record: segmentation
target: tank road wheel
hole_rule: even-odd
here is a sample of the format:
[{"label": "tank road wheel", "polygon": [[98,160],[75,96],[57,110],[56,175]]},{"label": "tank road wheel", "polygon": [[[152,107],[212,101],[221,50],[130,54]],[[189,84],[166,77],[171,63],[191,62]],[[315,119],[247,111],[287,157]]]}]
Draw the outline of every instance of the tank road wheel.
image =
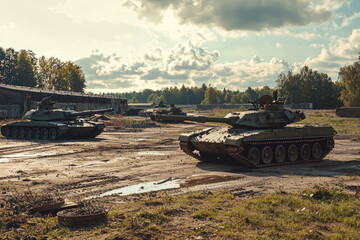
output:
[{"label": "tank road wheel", "polygon": [[317,142],[313,144],[312,149],[312,154],[315,160],[316,159],[320,159],[322,155],[322,147],[320,143],[318,142]]},{"label": "tank road wheel", "polygon": [[49,132],[46,128],[42,128],[41,131],[41,136],[40,136],[42,140],[47,140],[49,136]]},{"label": "tank road wheel", "polygon": [[34,139],[39,139],[41,135],[41,133],[39,129],[40,128],[34,128],[33,131],[33,135]]},{"label": "tank road wheel", "polygon": [[248,155],[248,159],[252,164],[257,165],[259,164],[261,159],[261,155],[260,150],[256,147],[254,147],[250,149]]},{"label": "tank road wheel", "polygon": [[32,130],[31,128],[26,128],[25,131],[25,138],[27,139],[31,139],[32,137],[32,133],[33,135]]},{"label": "tank road wheel", "polygon": [[7,127],[2,127],[1,130],[1,134],[5,137],[9,137],[11,133],[10,127],[5,126]]},{"label": "tank road wheel", "polygon": [[50,128],[49,133],[49,139],[51,140],[55,140],[57,136],[57,132],[55,128]]},{"label": "tank road wheel", "polygon": [[310,159],[311,155],[311,148],[309,144],[304,144],[301,146],[301,150],[300,155],[302,160],[306,161]]},{"label": "tank road wheel", "polygon": [[272,162],[273,158],[273,151],[271,147],[269,146],[265,146],[262,151],[262,154],[261,154],[263,162],[266,164],[268,164]]},{"label": "tank road wheel", "polygon": [[14,139],[18,137],[18,129],[16,127],[12,127],[11,130],[11,138],[15,138]]},{"label": "tank road wheel", "polygon": [[19,127],[21,128],[18,128],[18,137],[19,139],[23,139],[25,136],[25,131],[23,127]]},{"label": "tank road wheel", "polygon": [[297,160],[298,156],[298,149],[296,145],[295,144],[291,144],[288,149],[288,157],[289,161],[293,162]]},{"label": "tank road wheel", "polygon": [[284,146],[282,145],[278,145],[275,149],[275,160],[277,163],[281,163],[285,161],[286,157],[286,150]]}]

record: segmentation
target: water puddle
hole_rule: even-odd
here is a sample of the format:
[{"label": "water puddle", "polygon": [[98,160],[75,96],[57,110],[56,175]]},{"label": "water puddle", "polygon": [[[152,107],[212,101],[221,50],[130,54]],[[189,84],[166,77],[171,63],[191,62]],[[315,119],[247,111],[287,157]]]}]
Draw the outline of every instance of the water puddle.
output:
[{"label": "water puddle", "polygon": [[16,153],[18,154],[4,155],[0,158],[0,163],[4,163],[9,162],[14,159],[21,158],[34,158],[34,157],[50,155],[50,153],[40,153],[32,154],[20,153]]},{"label": "water puddle", "polygon": [[8,158],[0,158],[0,163],[3,163],[10,162],[10,159]]},{"label": "water puddle", "polygon": [[32,154],[20,153],[16,153],[18,154],[5,155],[2,157],[9,158],[21,158],[25,157],[26,158],[31,158],[41,156],[51,155],[51,153],[40,153]]},{"label": "water puddle", "polygon": [[98,196],[91,197],[86,199],[90,199],[99,197],[103,197],[113,195],[125,196],[128,195],[152,192],[163,190],[174,189],[180,188],[180,185],[179,180],[173,180],[170,178],[159,181],[151,182],[150,182],[138,184],[130,186],[124,187],[106,192]]},{"label": "water puddle", "polygon": [[160,152],[154,151],[147,151],[145,152],[138,152],[139,155],[154,155],[161,156],[166,154]]}]

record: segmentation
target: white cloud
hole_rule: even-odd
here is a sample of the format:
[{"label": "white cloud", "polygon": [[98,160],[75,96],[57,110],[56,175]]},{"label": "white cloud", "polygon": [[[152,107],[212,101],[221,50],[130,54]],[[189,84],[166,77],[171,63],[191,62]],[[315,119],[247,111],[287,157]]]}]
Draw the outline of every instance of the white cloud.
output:
[{"label": "white cloud", "polygon": [[310,47],[315,48],[323,48],[324,46],[324,44],[314,43],[310,44]]},{"label": "white cloud", "polygon": [[329,49],[323,48],[321,52],[317,57],[313,58],[307,58],[304,64],[317,69],[318,70],[326,72],[333,78],[331,79],[337,79],[337,74],[340,67],[351,64],[357,60],[358,54],[360,50],[360,29],[354,29],[349,37],[345,38],[333,37],[331,38],[333,42],[330,45]]},{"label": "white cloud", "polygon": [[278,43],[276,43],[276,48],[282,48],[282,44]]}]

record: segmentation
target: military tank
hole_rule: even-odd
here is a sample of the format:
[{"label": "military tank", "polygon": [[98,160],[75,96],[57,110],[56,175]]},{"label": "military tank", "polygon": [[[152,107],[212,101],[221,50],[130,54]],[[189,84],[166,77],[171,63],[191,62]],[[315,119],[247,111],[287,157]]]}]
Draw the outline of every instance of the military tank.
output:
[{"label": "military tank", "polygon": [[322,160],[334,147],[334,136],[336,132],[331,126],[286,126],[305,119],[305,114],[299,110],[294,112],[283,107],[284,103],[283,100],[277,98],[277,92],[272,95],[265,95],[252,102],[253,108],[244,112],[230,113],[223,118],[216,117],[188,116],[154,115],[156,119],[169,120],[177,120],[201,122],[210,122],[225,123],[232,127],[212,127],[197,131],[185,134],[181,134],[179,138],[181,149],[187,154],[201,161],[219,161],[227,159],[233,159],[240,163],[241,166],[248,168],[257,168],[311,162]]},{"label": "military tank", "polygon": [[55,102],[49,101],[50,97],[47,97],[38,104],[38,109],[27,111],[24,117],[28,121],[15,122],[1,126],[1,133],[5,138],[20,139],[25,139],[29,140],[32,139],[53,140],[58,139],[81,138],[93,138],[102,133],[106,125],[79,118],[93,115],[99,113],[112,112],[113,108],[105,109],[84,111],[78,112],[70,110],[52,109]]},{"label": "military tank", "polygon": [[150,117],[151,120],[156,121],[162,121],[173,122],[173,120],[167,120],[155,119],[155,115],[157,114],[170,115],[180,115],[184,116],[188,115],[186,113],[182,111],[180,107],[176,107],[173,103],[169,106],[165,104],[162,102],[161,102],[157,105],[153,107],[155,108],[150,108],[139,112],[140,117],[141,116]]},{"label": "military tank", "polygon": [[349,117],[360,118],[360,107],[339,107],[341,108],[336,108],[335,112],[337,116],[342,117]]}]

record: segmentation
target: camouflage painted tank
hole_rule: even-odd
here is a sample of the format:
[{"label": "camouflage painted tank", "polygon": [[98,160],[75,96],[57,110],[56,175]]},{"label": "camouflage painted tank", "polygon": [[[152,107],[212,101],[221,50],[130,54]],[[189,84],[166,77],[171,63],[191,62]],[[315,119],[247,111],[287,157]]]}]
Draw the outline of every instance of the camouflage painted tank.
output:
[{"label": "camouflage painted tank", "polygon": [[43,100],[39,105],[37,110],[31,110],[26,113],[24,117],[28,121],[15,122],[1,126],[1,134],[7,138],[20,139],[37,139],[48,140],[75,138],[93,138],[102,133],[106,125],[82,119],[79,117],[90,116],[99,113],[109,112],[114,110],[112,108],[108,109],[77,112],[69,110],[67,111],[60,109],[52,109],[54,102],[50,102],[49,97]]},{"label": "camouflage painted tank", "polygon": [[155,119],[155,115],[158,114],[175,115],[179,115],[186,116],[186,113],[183,112],[180,107],[175,107],[174,103],[169,106],[165,104],[162,102],[161,102],[153,108],[147,109],[139,112],[139,115],[142,116],[149,117],[154,121],[163,121],[165,120],[156,119],[158,120]]},{"label": "camouflage painted tank", "polygon": [[326,126],[317,127],[313,126],[285,126],[301,120],[305,118],[304,112],[298,111],[293,111],[283,108],[283,101],[276,96],[265,95],[253,102],[254,108],[245,112],[231,113],[223,118],[195,116],[180,116],[156,115],[156,119],[171,120],[186,120],[198,122],[213,122],[226,123],[232,127],[220,128],[212,127],[186,134],[181,134],[179,138],[181,148],[184,152],[193,157],[202,161],[214,160],[219,161],[230,158],[239,162],[243,167],[254,168],[266,167],[299,163],[318,161],[324,158],[334,148],[334,140],[333,138],[336,133],[332,127]]}]

